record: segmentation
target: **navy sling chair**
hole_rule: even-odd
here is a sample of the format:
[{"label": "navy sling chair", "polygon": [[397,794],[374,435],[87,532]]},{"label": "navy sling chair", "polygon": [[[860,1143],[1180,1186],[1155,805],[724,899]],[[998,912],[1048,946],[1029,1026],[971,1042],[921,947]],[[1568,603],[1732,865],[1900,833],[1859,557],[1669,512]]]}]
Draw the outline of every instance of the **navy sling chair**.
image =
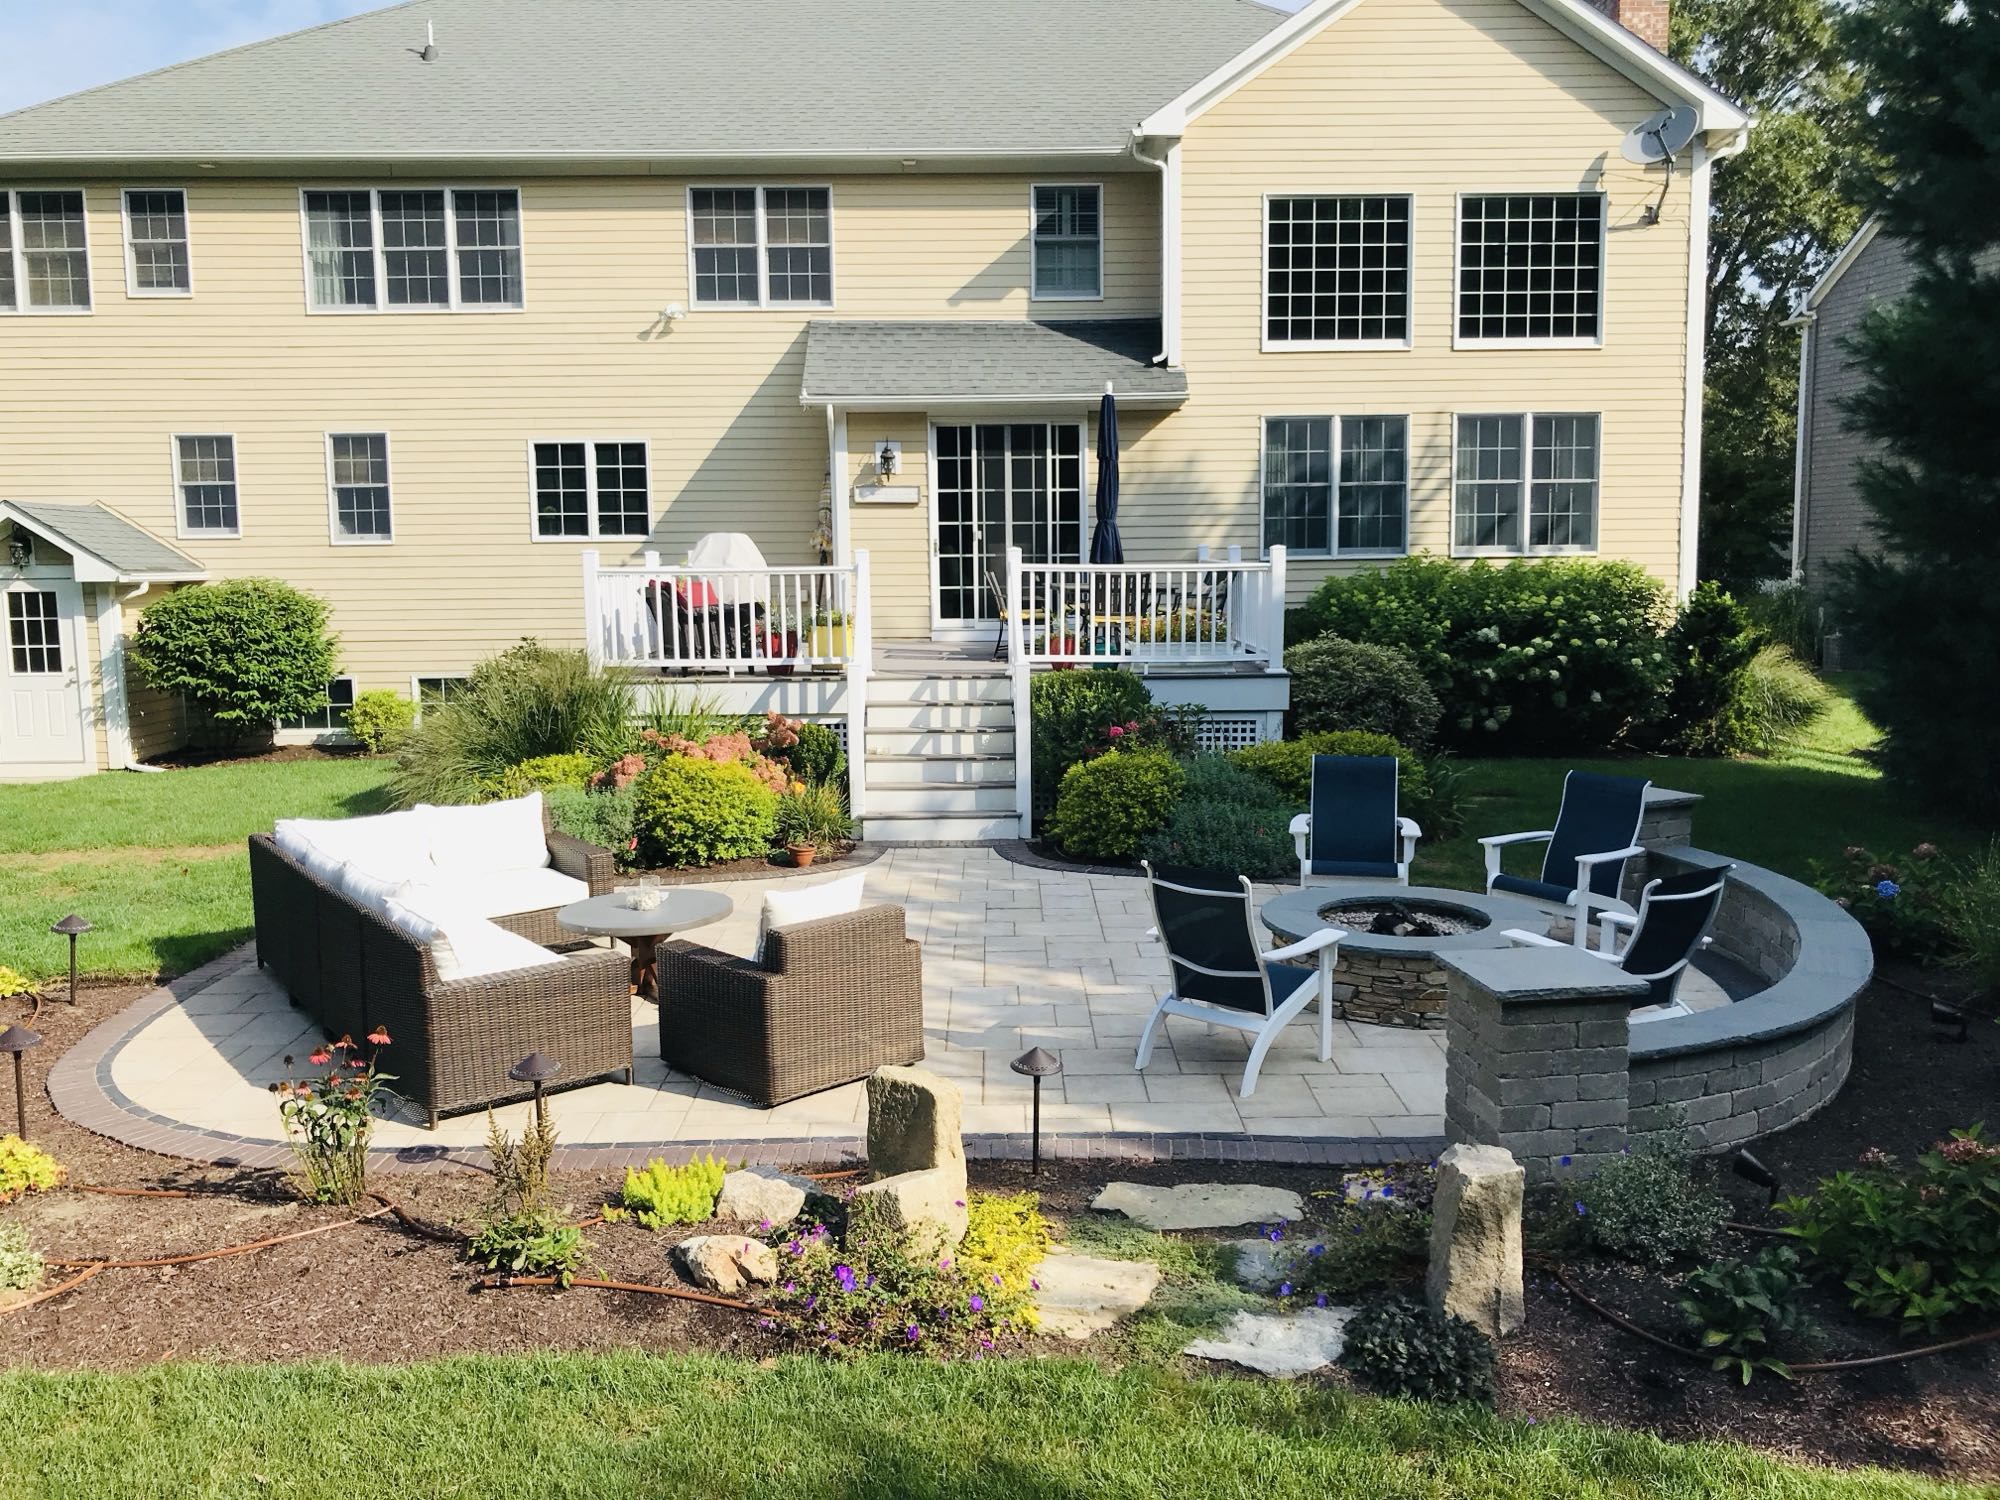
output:
[{"label": "navy sling chair", "polygon": [[1421,830],[1414,820],[1398,815],[1398,760],[1392,756],[1313,756],[1310,812],[1298,815],[1290,825],[1300,863],[1300,886],[1345,878],[1385,879],[1406,885]]},{"label": "navy sling chair", "polygon": [[[1709,933],[1724,897],[1729,864],[1653,879],[1644,886],[1636,915],[1608,912],[1603,916],[1600,946],[1584,951],[1618,965],[1628,975],[1649,982],[1649,992],[1632,1006],[1634,1023],[1689,1013],[1677,996],[1681,978],[1697,954],[1710,943]],[[1565,946],[1552,938],[1511,929],[1504,934],[1516,946]],[[1631,933],[1621,950],[1617,943],[1620,932]]]},{"label": "navy sling chair", "polygon": [[[1139,1040],[1135,1069],[1146,1069],[1157,1034],[1169,1015],[1248,1032],[1254,1038],[1240,1086],[1241,1098],[1252,1097],[1264,1059],[1281,1030],[1316,998],[1319,1002],[1319,1060],[1330,1061],[1332,1046],[1332,977],[1338,942],[1347,934],[1329,926],[1290,946],[1266,952],[1260,948],[1250,880],[1216,872],[1164,866],[1157,871],[1143,860],[1157,924],[1146,934],[1166,946],[1173,987],[1156,1005]],[[1315,968],[1296,967],[1284,960],[1317,955]]]},{"label": "navy sling chair", "polygon": [[[1631,917],[1634,909],[1619,896],[1627,860],[1643,852],[1636,842],[1650,781],[1571,770],[1567,774],[1555,829],[1480,838],[1485,857],[1487,894],[1499,891],[1570,907],[1574,921],[1573,944],[1586,947],[1593,913],[1612,912]],[[1501,869],[1502,850],[1509,845],[1544,841],[1548,845],[1538,878],[1507,875]]]}]

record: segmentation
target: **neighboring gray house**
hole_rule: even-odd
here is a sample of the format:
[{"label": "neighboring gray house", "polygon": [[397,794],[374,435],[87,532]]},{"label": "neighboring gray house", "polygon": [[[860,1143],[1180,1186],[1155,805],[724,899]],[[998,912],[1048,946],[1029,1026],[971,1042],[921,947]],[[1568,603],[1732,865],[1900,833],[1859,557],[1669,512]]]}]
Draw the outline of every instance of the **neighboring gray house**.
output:
[{"label": "neighboring gray house", "polygon": [[1854,550],[1874,548],[1869,517],[1857,485],[1857,466],[1873,445],[1845,428],[1839,403],[1859,389],[1863,379],[1844,346],[1873,305],[1904,296],[1914,279],[1914,268],[1899,242],[1881,231],[1880,219],[1872,217],[1840,252],[1808,296],[1799,318],[1803,325],[1799,396],[1792,565],[1793,576],[1816,594],[1829,582],[1831,566]]}]

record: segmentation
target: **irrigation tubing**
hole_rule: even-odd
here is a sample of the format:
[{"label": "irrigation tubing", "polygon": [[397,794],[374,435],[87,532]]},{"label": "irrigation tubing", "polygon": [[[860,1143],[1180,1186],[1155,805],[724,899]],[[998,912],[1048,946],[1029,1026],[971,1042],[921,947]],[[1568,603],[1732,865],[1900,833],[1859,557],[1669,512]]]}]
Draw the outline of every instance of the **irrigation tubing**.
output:
[{"label": "irrigation tubing", "polygon": [[[748,1312],[758,1310],[754,1304],[695,1291],[646,1284],[578,1277],[569,1282],[570,1287],[576,1287],[663,1296]],[[554,1287],[562,1285],[559,1278],[551,1276],[509,1276],[503,1275],[475,1283],[474,1290],[482,1292],[523,1288]]]},{"label": "irrigation tubing", "polygon": [[91,1266],[69,1280],[0,1309],[0,1318],[52,1299],[78,1287],[98,1274],[104,1268],[97,1266]]},{"label": "irrigation tubing", "polygon": [[[1791,1364],[1786,1367],[1793,1374],[1835,1373],[1907,1362],[1963,1348],[2000,1340],[2000,1327],[1938,1344],[1861,1358]],[[1680,1345],[1652,1332],[1595,1299],[1575,1285],[1561,1267],[1555,1267],[1554,1278],[1565,1291],[1610,1323],[1654,1346],[1705,1365],[1712,1362],[1712,1354]]]}]

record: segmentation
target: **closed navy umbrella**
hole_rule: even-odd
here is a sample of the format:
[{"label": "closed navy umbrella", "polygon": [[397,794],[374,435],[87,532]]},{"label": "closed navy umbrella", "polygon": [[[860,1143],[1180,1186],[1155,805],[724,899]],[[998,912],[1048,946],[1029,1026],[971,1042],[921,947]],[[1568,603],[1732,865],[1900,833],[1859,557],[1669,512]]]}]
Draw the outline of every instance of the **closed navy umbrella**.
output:
[{"label": "closed navy umbrella", "polygon": [[1122,544],[1117,526],[1117,513],[1120,477],[1116,405],[1111,384],[1107,382],[1101,404],[1098,443],[1099,471],[1096,501],[1096,519],[1088,560],[1093,564],[1121,564],[1123,560]]}]

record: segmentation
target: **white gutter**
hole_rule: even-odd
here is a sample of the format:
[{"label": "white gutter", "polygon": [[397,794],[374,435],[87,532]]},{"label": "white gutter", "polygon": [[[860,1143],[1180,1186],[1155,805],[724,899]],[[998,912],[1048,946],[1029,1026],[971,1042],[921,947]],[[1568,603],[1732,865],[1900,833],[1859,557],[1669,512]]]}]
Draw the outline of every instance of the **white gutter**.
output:
[{"label": "white gutter", "polygon": [[1159,169],[1161,176],[1161,218],[1160,251],[1162,350],[1160,357],[1169,368],[1182,368],[1182,207],[1181,140],[1171,139],[1162,158],[1152,158],[1143,153],[1136,129],[1132,153],[1136,160]]}]

